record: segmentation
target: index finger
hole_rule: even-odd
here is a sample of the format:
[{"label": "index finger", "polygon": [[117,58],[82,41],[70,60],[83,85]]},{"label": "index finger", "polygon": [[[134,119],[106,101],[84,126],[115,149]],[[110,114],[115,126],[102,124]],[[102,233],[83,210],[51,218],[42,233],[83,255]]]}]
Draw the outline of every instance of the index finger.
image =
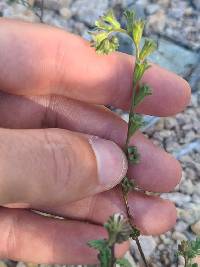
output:
[{"label": "index finger", "polygon": [[[107,56],[100,56],[95,53],[94,49],[90,47],[89,43],[79,37],[58,29],[47,26],[2,19],[0,21],[0,90],[13,94],[28,95],[35,95],[56,94],[79,100],[97,104],[110,105],[125,109],[129,109],[132,86],[132,76],[134,60],[133,57],[120,53],[113,53]],[[138,111],[144,113],[153,115],[166,116],[180,112],[187,104],[190,97],[190,91],[188,83],[178,76],[154,65],[147,72],[143,81],[151,86],[153,90],[153,95],[146,98],[144,102],[138,107]]]}]

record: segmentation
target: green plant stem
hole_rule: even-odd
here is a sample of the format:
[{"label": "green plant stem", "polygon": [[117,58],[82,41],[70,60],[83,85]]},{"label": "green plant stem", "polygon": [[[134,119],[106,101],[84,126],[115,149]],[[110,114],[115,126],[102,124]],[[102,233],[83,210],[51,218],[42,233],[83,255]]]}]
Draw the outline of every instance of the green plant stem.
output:
[{"label": "green plant stem", "polygon": [[114,250],[114,245],[112,245],[111,250],[111,267],[115,267],[115,262],[116,262]]},{"label": "green plant stem", "polygon": [[[133,88],[132,92],[131,105],[129,113],[128,131],[125,145],[124,150],[125,154],[128,155],[128,149],[130,141],[131,136],[130,133],[131,122],[131,118],[134,114],[134,110],[135,106],[134,103],[136,92],[138,86],[138,82],[136,83],[134,82],[135,70],[134,68],[133,79]],[[136,227],[132,224],[133,216],[131,215],[130,208],[128,202],[128,194],[124,194],[122,184],[121,187],[123,198],[125,205],[127,216],[130,224],[133,229]],[[137,236],[135,239],[139,251],[142,259],[145,265],[145,267],[148,267],[148,265],[144,254],[139,240]],[[139,59],[139,50],[137,46],[136,47],[136,63]]]}]

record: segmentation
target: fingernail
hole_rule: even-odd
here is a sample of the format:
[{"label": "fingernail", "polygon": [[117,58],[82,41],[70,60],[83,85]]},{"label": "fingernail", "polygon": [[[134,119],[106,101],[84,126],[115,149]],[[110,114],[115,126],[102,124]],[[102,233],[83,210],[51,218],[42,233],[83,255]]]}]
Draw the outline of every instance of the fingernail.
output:
[{"label": "fingernail", "polygon": [[128,166],[125,154],[123,152],[119,147],[118,145],[111,141],[99,138],[99,137],[94,136],[89,139],[89,143],[90,143],[92,147],[96,157],[98,173],[99,181],[100,185],[105,187],[104,188],[110,189],[119,183],[126,174]]}]

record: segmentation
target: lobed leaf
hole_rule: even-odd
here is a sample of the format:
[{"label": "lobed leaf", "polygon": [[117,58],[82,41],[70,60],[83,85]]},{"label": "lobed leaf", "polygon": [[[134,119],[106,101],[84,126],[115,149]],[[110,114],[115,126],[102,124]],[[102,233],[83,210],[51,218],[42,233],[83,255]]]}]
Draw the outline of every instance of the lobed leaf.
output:
[{"label": "lobed leaf", "polygon": [[134,106],[136,106],[142,102],[146,96],[148,96],[152,95],[152,90],[148,85],[144,84],[139,88],[139,89],[135,96],[134,101]]},{"label": "lobed leaf", "polygon": [[123,191],[124,194],[126,195],[131,191],[133,190],[135,186],[133,181],[131,181],[128,177],[124,177],[121,183]]},{"label": "lobed leaf", "polygon": [[128,159],[130,163],[134,164],[138,164],[140,161],[140,155],[136,146],[131,146],[129,147],[128,148]]},{"label": "lobed leaf", "polygon": [[133,26],[135,19],[135,12],[133,11],[126,10],[124,13],[124,14],[126,21],[126,29],[128,34],[132,39],[133,35]]},{"label": "lobed leaf", "polygon": [[135,113],[131,115],[130,118],[129,134],[129,138],[130,137],[135,134],[137,130],[138,130],[145,125],[145,123],[142,116],[138,114]]},{"label": "lobed leaf", "polygon": [[119,258],[116,262],[116,264],[117,264],[121,267],[131,267],[132,266],[128,260],[124,258],[120,259]]},{"label": "lobed leaf", "polygon": [[157,46],[156,42],[150,39],[145,39],[145,42],[141,51],[139,55],[139,59],[142,61],[152,54],[155,50],[156,52]]}]

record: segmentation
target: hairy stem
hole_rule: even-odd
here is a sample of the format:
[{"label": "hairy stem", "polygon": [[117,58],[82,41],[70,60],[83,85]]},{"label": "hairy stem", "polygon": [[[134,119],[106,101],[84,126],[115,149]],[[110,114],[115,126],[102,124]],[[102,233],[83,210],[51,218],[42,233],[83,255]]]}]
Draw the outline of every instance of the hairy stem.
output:
[{"label": "hairy stem", "polygon": [[[130,142],[131,135],[130,132],[131,122],[131,118],[134,114],[134,112],[135,104],[134,106],[135,100],[136,91],[138,86],[138,82],[136,83],[134,82],[135,70],[134,68],[133,79],[133,86],[131,104],[130,110],[129,112],[129,116],[128,129],[126,141],[124,149],[125,154],[128,156],[128,149]],[[133,221],[133,217],[131,214],[129,205],[128,200],[128,194],[125,194],[123,191],[123,187],[121,186],[123,198],[125,205],[127,216],[130,224],[134,232],[135,227],[132,222]],[[137,236],[135,239],[139,251],[142,259],[145,265],[145,267],[148,267],[147,261],[144,254],[139,240]],[[136,63],[139,59],[139,50],[137,46],[136,47]]]},{"label": "hairy stem", "polygon": [[115,267],[115,262],[116,262],[114,250],[114,245],[112,245],[111,250],[111,267]]}]

